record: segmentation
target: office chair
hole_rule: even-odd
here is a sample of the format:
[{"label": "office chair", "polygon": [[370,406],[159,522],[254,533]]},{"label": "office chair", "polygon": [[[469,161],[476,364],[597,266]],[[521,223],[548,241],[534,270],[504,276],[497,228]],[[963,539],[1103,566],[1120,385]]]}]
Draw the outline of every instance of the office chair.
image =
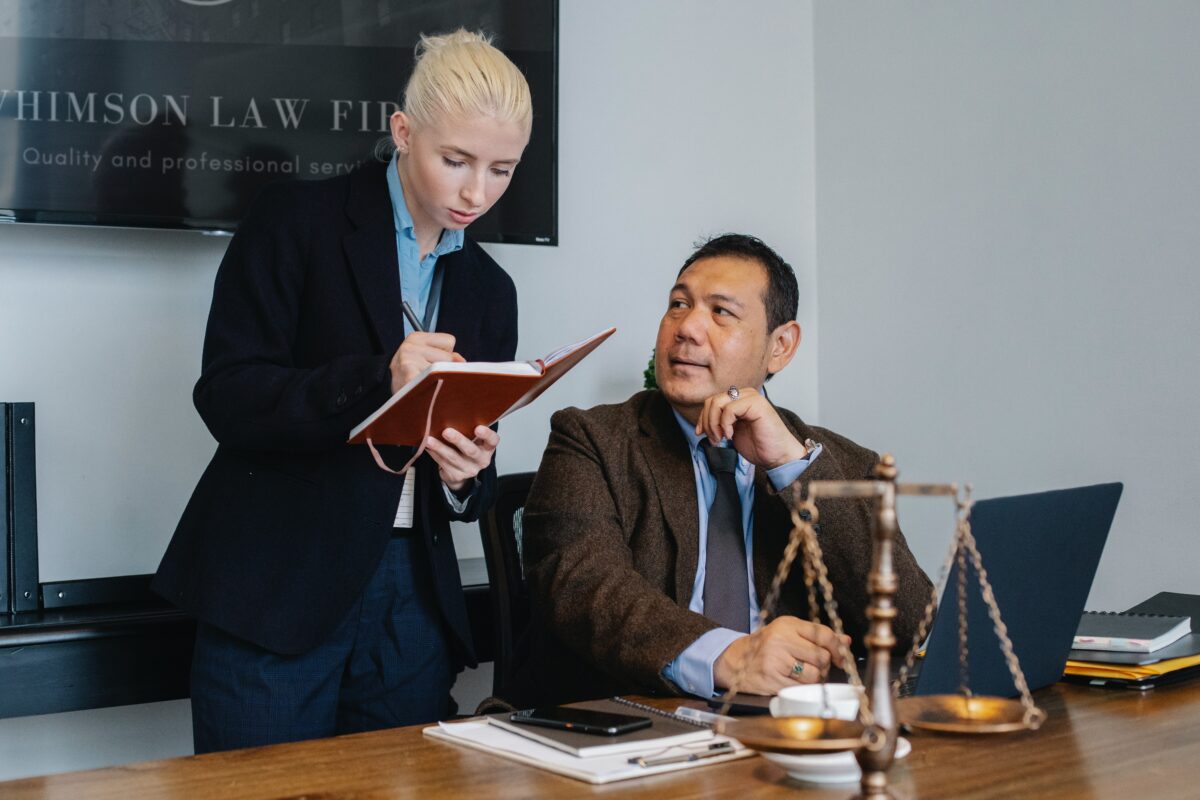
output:
[{"label": "office chair", "polygon": [[509,697],[514,671],[514,650],[518,639],[529,623],[530,603],[525,584],[521,559],[522,540],[521,519],[525,502],[535,473],[525,472],[500,476],[497,481],[496,500],[493,506],[480,520],[481,535],[489,579],[489,592],[495,636],[493,689],[492,693],[495,698]]}]

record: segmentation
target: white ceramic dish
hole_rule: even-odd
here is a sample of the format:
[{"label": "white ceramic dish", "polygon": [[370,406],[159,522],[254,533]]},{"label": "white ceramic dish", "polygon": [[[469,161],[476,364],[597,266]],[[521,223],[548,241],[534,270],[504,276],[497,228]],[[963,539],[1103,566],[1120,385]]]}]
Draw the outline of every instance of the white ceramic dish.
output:
[{"label": "white ceramic dish", "polygon": [[[833,784],[856,783],[861,779],[861,771],[853,752],[847,752],[812,755],[797,755],[763,752],[762,756],[786,770],[791,779],[807,783],[822,784]],[[897,742],[895,758],[902,759],[911,752],[911,745],[906,738],[900,737]]]},{"label": "white ceramic dish", "polygon": [[858,716],[859,702],[858,692],[852,684],[844,683],[789,685],[780,690],[777,695],[771,698],[769,708],[772,715],[776,717],[798,716],[809,717],[822,717],[829,716],[844,720],[853,720]]}]

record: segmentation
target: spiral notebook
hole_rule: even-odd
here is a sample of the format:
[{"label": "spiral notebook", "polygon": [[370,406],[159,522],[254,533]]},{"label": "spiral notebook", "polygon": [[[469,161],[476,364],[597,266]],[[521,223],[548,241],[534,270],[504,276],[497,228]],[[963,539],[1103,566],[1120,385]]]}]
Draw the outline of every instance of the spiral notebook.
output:
[{"label": "spiral notebook", "polygon": [[1082,615],[1073,643],[1073,650],[1152,653],[1169,645],[1191,632],[1191,617],[1143,613],[1085,611]]}]

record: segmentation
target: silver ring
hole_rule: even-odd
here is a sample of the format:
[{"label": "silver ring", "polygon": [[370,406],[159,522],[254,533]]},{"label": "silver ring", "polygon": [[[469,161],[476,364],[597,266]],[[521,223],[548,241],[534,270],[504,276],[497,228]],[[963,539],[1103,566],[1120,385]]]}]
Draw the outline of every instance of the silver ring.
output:
[{"label": "silver ring", "polygon": [[797,677],[802,675],[804,671],[805,666],[803,662],[798,661],[793,664],[791,672],[792,672],[792,675]]},{"label": "silver ring", "polygon": [[740,395],[739,391],[737,387],[732,385],[727,389],[727,394],[731,399],[735,400],[739,399]]}]

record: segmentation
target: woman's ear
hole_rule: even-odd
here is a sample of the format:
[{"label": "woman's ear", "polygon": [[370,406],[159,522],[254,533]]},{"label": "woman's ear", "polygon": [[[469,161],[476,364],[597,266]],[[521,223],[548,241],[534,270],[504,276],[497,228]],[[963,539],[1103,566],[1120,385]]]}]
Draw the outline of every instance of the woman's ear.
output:
[{"label": "woman's ear", "polygon": [[389,119],[389,123],[392,141],[399,153],[406,154],[409,152],[411,135],[412,130],[409,118],[401,111],[395,111]]}]

